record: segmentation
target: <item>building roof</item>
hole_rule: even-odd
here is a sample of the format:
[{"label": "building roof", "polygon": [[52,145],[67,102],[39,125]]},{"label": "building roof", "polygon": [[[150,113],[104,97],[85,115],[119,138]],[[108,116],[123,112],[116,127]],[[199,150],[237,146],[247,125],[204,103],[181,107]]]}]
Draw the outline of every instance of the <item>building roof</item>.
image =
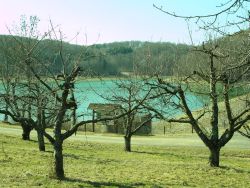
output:
[{"label": "building roof", "polygon": [[88,109],[90,109],[98,112],[105,111],[110,111],[108,112],[113,111],[119,109],[121,109],[121,105],[117,104],[103,103],[90,103],[88,107]]}]

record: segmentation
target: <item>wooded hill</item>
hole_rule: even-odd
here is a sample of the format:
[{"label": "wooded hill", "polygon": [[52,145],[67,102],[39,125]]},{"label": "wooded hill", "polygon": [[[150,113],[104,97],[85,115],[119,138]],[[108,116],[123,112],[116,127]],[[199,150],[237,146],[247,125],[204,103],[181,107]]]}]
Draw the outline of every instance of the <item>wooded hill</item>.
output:
[{"label": "wooded hill", "polygon": [[[45,64],[50,64],[49,66],[54,73],[58,73],[60,71],[61,63],[61,55],[59,52],[61,48],[63,58],[67,59],[68,67],[71,67],[77,60],[85,71],[81,74],[87,74],[90,76],[111,76],[120,75],[131,72],[135,70],[145,73],[151,69],[160,69],[161,74],[168,76],[176,75],[177,73],[182,75],[189,73],[189,66],[196,67],[206,67],[206,58],[203,54],[193,52],[194,46],[183,44],[177,44],[165,42],[142,42],[138,41],[118,42],[103,44],[97,44],[89,46],[83,46],[52,40],[45,39],[41,41],[33,54],[35,54],[36,59]],[[13,38],[13,36],[5,35],[0,35],[0,61],[2,66],[4,62],[12,63],[20,61],[22,54],[25,53],[22,49],[16,49],[17,42],[21,42],[26,46],[31,46],[37,42],[37,40],[20,37]],[[229,37],[220,38],[212,41],[219,45],[220,52],[226,54],[230,53],[230,61],[235,62],[241,58],[238,55],[237,51],[246,49],[246,54],[247,52],[246,44],[248,46],[249,40],[248,31],[242,31],[242,32]]]},{"label": "wooded hill", "polygon": [[[182,76],[187,75],[185,76],[192,74],[193,71],[209,72],[209,57],[205,52],[204,54],[203,45],[207,48],[214,46],[215,48],[215,53],[217,57],[215,59],[215,65],[217,70],[221,72],[225,72],[225,74],[230,74],[229,77],[236,77],[246,70],[246,67],[242,65],[250,62],[249,52],[250,42],[250,30],[245,30],[228,36],[210,40],[202,45],[193,47],[187,54],[182,56],[176,63],[177,66],[174,68],[173,72]],[[246,73],[242,79],[250,79],[250,72]],[[225,71],[229,69],[232,71]]]},{"label": "wooded hill", "polygon": [[[187,54],[190,49],[190,46],[183,44],[164,43],[162,42],[157,43],[133,41],[127,42],[117,42],[105,44],[99,44],[88,46],[73,45],[69,43],[52,40],[42,40],[39,44],[39,46],[34,53],[37,59],[43,63],[50,62],[52,70],[56,73],[60,70],[61,60],[59,52],[62,45],[62,54],[67,60],[69,67],[75,63],[75,61],[79,61],[81,66],[85,71],[84,72],[93,76],[109,76],[120,75],[124,72],[133,72],[135,66],[144,67],[150,63],[154,68],[159,64],[164,65],[163,73],[167,75],[171,75],[173,65],[183,56]],[[8,61],[19,61],[22,53],[26,53],[20,49],[16,49],[16,45],[17,41],[11,36],[5,35],[0,35],[0,59],[1,63]],[[37,40],[20,37],[16,37],[25,45],[29,45],[36,44]],[[18,58],[13,59],[13,55]]]}]

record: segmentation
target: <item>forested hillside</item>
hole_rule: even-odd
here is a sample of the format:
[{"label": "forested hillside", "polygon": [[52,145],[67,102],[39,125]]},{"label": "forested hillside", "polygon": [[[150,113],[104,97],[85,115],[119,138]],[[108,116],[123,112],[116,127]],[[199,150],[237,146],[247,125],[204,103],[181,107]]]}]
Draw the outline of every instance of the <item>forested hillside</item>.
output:
[{"label": "forested hillside", "polygon": [[[159,42],[155,43],[149,42],[132,41],[124,42],[117,42],[105,44],[97,44],[89,46],[83,46],[52,40],[44,39],[39,44],[39,48],[36,48],[36,56],[39,61],[43,63],[49,62],[50,65],[55,73],[58,73],[61,63],[61,59],[59,49],[63,48],[64,58],[66,58],[68,63],[68,68],[70,68],[77,60],[85,71],[81,73],[90,76],[107,76],[126,75],[132,73],[136,70],[142,73],[147,74],[150,68],[153,70],[158,69],[161,74],[166,76],[190,74],[194,67],[207,69],[206,58],[200,53],[195,52],[195,47],[183,44],[177,44],[165,42]],[[226,56],[230,53],[230,58],[225,60],[227,63],[234,64],[243,57],[238,57],[239,51],[244,51],[249,42],[248,38],[249,38],[247,30],[229,37],[219,38],[215,40],[212,39],[213,43],[217,43],[218,47],[218,51]],[[2,66],[4,62],[13,63],[18,59],[19,54],[23,54],[22,49],[16,49],[15,47],[18,41],[13,38],[13,36],[1,35],[0,38],[0,58]],[[35,39],[29,39],[21,37],[17,37],[25,46],[34,44],[38,41]],[[15,53],[17,58],[13,60],[13,54],[7,54],[10,53]]]},{"label": "forested hillside", "polygon": [[[187,54],[181,56],[179,60],[176,62],[176,66],[172,69],[174,73],[182,76],[185,75],[189,75],[193,73],[193,70],[204,72],[209,72],[209,56],[206,55],[203,50],[203,45],[210,46],[214,46],[216,49],[216,55],[219,57],[215,59],[216,65],[216,69],[221,71],[225,71],[230,67],[236,67],[240,65],[249,58],[249,52],[248,52],[250,44],[249,30],[243,30],[239,32],[232,34],[232,35],[214,39],[213,38],[206,42],[198,46],[193,47]],[[237,70],[233,70],[229,73],[231,78],[238,75],[245,71],[245,67],[243,66]],[[243,79],[250,79],[250,74],[249,72],[244,75]]]},{"label": "forested hillside", "polygon": [[[52,66],[55,73],[58,73],[61,62],[59,51],[58,49],[63,48],[64,55],[66,55],[67,61],[69,63],[69,67],[76,61],[80,61],[80,64],[88,75],[95,76],[110,76],[126,74],[134,71],[135,67],[139,67],[140,71],[147,71],[142,68],[147,67],[149,63],[154,68],[160,65],[163,75],[172,75],[172,70],[174,65],[181,57],[186,55],[191,48],[187,45],[183,44],[177,44],[161,42],[157,43],[133,41],[127,42],[117,42],[105,44],[99,44],[88,46],[73,45],[73,44],[46,39],[41,41],[35,53],[40,62],[46,63],[47,61]],[[15,49],[16,44],[18,41],[11,36],[2,35],[0,38],[0,57],[2,66],[4,62],[10,62],[14,63],[18,58],[19,55],[18,50],[22,54],[21,49]],[[34,44],[38,41],[34,39],[29,39],[21,37],[17,37],[25,46]],[[8,54],[10,51],[16,54],[17,58],[13,60],[13,54]]]}]

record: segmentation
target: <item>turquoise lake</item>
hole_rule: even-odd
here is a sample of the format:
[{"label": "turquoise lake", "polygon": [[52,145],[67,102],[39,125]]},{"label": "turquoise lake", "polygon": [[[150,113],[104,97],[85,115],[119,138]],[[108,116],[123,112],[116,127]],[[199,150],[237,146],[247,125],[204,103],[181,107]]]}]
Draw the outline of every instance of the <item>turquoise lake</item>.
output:
[{"label": "turquoise lake", "polygon": [[[99,80],[93,80],[89,81],[83,80],[85,81],[77,81],[75,85],[75,97],[77,101],[78,106],[77,113],[79,115],[84,115],[80,118],[83,119],[90,119],[91,117],[91,111],[87,109],[90,103],[110,103],[99,95],[111,96],[114,92],[115,92],[119,90],[116,85],[114,81],[110,80],[101,81]],[[186,93],[186,95],[189,107],[193,110],[200,109],[203,105],[203,103],[200,98],[195,96],[190,93]],[[168,109],[169,114],[173,116],[181,114],[182,112],[178,110],[169,108],[171,109]],[[1,113],[0,115],[0,119],[3,119],[3,115]],[[3,87],[0,86],[0,91],[2,92]],[[176,101],[178,100],[176,99],[172,99]]]},{"label": "turquoise lake", "polygon": [[[117,86],[114,81],[110,80],[106,81],[102,81],[96,80],[98,81],[85,81],[77,82],[76,85],[76,96],[79,107],[78,108],[78,114],[80,114],[84,113],[86,118],[89,119],[90,116],[92,112],[86,109],[90,103],[107,103],[110,101],[107,101],[98,95],[103,95],[108,96],[114,94],[112,93],[119,90]],[[200,97],[195,96],[190,93],[186,93],[187,100],[189,107],[193,110],[199,109],[199,108],[203,107],[203,102]],[[178,110],[174,109],[169,109],[168,112],[173,116],[181,114],[182,112]],[[174,100],[177,101],[176,97]]]}]

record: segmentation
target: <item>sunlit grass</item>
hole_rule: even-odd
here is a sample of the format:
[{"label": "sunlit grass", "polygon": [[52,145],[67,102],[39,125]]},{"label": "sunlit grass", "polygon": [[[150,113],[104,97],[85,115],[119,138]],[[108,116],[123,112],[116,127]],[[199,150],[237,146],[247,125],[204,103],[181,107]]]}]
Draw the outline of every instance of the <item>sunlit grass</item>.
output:
[{"label": "sunlit grass", "polygon": [[0,187],[29,187],[33,186],[56,187],[104,187],[108,186],[113,187],[181,187],[185,186],[194,187],[250,187],[250,182],[248,181],[250,177],[250,150],[246,149],[227,148],[222,150],[221,163],[222,168],[211,168],[208,164],[208,152],[205,147],[175,146],[177,147],[161,146],[145,146],[133,145],[133,153],[124,153],[122,144],[102,144],[93,142],[79,141],[68,141],[64,143],[64,151],[65,173],[67,178],[64,182],[49,178],[52,164],[52,147],[47,143],[47,152],[38,152],[36,141],[22,141],[18,136],[8,136],[0,134],[0,142],[1,146],[0,159]]}]

